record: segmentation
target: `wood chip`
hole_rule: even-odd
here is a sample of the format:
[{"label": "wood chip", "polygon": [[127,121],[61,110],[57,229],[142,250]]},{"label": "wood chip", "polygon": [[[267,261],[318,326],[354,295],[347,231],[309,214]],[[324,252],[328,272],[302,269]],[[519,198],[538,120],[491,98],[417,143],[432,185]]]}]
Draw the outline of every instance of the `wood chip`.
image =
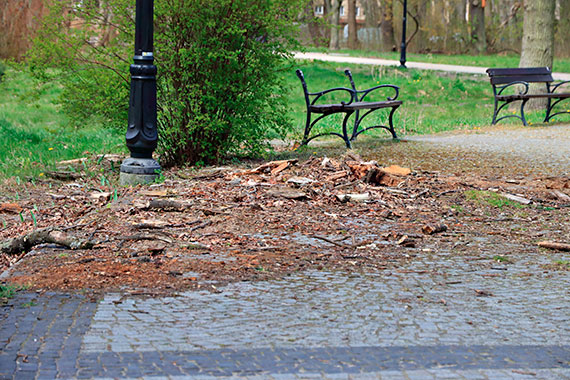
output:
[{"label": "wood chip", "polygon": [[530,204],[532,201],[529,199],[519,196],[511,194],[505,193],[501,193],[502,196],[510,200],[526,205]]},{"label": "wood chip", "polygon": [[570,244],[566,243],[562,243],[551,241],[544,241],[537,243],[537,245],[543,248],[545,248],[555,250],[566,251],[570,251]]},{"label": "wood chip", "polygon": [[358,202],[362,202],[366,201],[370,199],[370,193],[364,193],[358,194],[352,193],[354,194],[337,194],[336,196],[339,201],[344,202],[353,201]]}]

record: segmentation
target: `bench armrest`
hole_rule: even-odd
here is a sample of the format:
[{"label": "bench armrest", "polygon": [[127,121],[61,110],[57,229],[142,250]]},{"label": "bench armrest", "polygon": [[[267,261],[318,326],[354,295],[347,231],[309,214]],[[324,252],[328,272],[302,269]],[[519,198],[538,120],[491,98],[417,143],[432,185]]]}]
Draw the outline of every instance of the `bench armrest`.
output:
[{"label": "bench armrest", "polygon": [[569,84],[570,82],[570,81],[562,81],[557,83],[550,88],[550,92],[553,93],[561,86],[565,84]]},{"label": "bench armrest", "polygon": [[525,95],[528,93],[529,87],[529,83],[524,81],[515,81],[502,86],[500,86],[500,89],[496,95],[501,95],[504,90],[514,85],[521,84],[519,85],[524,85],[525,87],[524,91],[520,91],[519,94],[520,95]]},{"label": "bench armrest", "polygon": [[356,91],[358,98],[358,94],[362,94],[358,100],[361,101],[371,92],[378,89],[383,88],[392,88],[395,92],[394,96],[392,97],[387,97],[387,101],[392,101],[397,99],[399,95],[399,87],[394,85],[388,84],[383,84],[385,85],[380,85],[364,90]]},{"label": "bench armrest", "polygon": [[315,104],[319,98],[326,94],[336,91],[345,91],[349,93],[350,95],[350,101],[348,102],[341,101],[341,104],[346,105],[348,105],[352,103],[356,97],[356,95],[353,90],[348,88],[342,87],[336,87],[338,88],[334,88],[319,92],[313,93],[309,93],[307,94],[311,96],[315,96],[315,97],[311,103],[311,106]]},{"label": "bench armrest", "polygon": [[[366,96],[371,92],[377,89],[384,88],[391,88],[395,91],[395,95],[392,97],[387,97],[387,100],[390,101],[397,99],[399,95],[399,87],[394,85],[388,84],[379,85],[374,87],[363,90],[357,90],[351,74],[350,70],[345,70],[345,74],[349,79],[352,87],[355,94],[356,101],[363,101]],[[363,94],[360,97],[359,94]]]},{"label": "bench armrest", "polygon": [[[319,98],[326,94],[336,91],[347,91],[350,95],[350,101],[348,102],[341,101],[341,105],[348,105],[352,103],[356,98],[355,92],[351,89],[343,87],[338,87],[329,89],[324,91],[312,93],[308,91],[308,89],[302,70],[296,70],[297,75],[301,81],[303,88],[307,107],[316,103]],[[310,99],[311,95],[315,97],[312,101]]]}]

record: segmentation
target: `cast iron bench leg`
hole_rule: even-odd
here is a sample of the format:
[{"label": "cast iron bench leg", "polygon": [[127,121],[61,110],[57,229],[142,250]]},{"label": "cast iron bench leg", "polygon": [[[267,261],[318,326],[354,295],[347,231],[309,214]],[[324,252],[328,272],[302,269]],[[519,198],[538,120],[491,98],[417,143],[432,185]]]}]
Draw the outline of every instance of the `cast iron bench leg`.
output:
[{"label": "cast iron bench leg", "polygon": [[498,113],[498,102],[496,98],[495,97],[494,106],[494,110],[492,122],[492,125],[495,125],[497,121],[496,121]]},{"label": "cast iron bench leg", "polygon": [[528,124],[524,115],[524,107],[529,99],[527,98],[526,98],[522,100],[521,109],[521,119],[523,123],[524,126],[528,126]]},{"label": "cast iron bench leg", "polygon": [[393,107],[389,115],[389,121],[390,131],[394,139],[398,139],[398,138],[393,125],[393,115],[396,110],[399,106],[400,105]]},{"label": "cast iron bench leg", "polygon": [[[343,138],[345,142],[348,149],[351,149],[351,141],[349,137],[348,138],[347,128],[347,124],[348,120],[350,117],[354,112],[355,111],[347,111],[344,119],[343,122],[342,130],[343,134]],[[356,123],[358,122],[358,111],[357,111],[355,124]],[[356,129],[357,125],[355,125]]]},{"label": "cast iron bench leg", "polygon": [[305,145],[308,143],[308,139],[311,127],[311,113],[308,109],[307,112],[306,125],[303,138],[301,145]]}]

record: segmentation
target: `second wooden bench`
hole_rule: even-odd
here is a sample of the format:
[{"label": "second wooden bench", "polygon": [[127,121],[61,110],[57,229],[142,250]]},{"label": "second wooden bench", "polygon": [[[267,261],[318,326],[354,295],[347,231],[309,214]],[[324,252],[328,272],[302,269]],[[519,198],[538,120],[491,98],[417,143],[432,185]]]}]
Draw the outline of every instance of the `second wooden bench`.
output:
[{"label": "second wooden bench", "polygon": [[[494,111],[492,124],[495,124],[501,120],[512,117],[519,118],[525,126],[528,125],[524,113],[524,108],[528,100],[535,98],[547,98],[546,114],[544,122],[549,122],[554,116],[566,113],[570,113],[570,111],[561,111],[553,113],[554,107],[562,101],[566,99],[570,98],[570,92],[560,92],[562,86],[570,81],[566,81],[554,84],[554,80],[550,68],[546,67],[538,67],[534,68],[499,68],[486,70],[490,78],[494,94]],[[497,118],[500,111],[506,106],[515,101],[521,101],[520,112],[520,116],[515,113]],[[536,93],[529,93],[529,83],[545,83],[544,89]],[[504,91],[508,89],[516,89],[515,85],[520,85],[524,89],[515,94],[508,94]],[[499,106],[500,101],[504,103]]]}]

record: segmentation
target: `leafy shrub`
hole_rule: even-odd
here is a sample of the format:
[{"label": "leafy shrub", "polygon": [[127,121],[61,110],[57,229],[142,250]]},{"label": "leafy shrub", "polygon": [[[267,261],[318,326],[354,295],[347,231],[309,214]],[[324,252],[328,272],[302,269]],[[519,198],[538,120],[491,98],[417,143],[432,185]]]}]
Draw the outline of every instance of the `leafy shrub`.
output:
[{"label": "leafy shrub", "polygon": [[[290,49],[297,47],[292,22],[302,0],[173,0],[155,2],[155,62],[158,68],[158,95],[159,151],[161,164],[165,166],[186,163],[215,162],[229,153],[240,154],[259,153],[268,134],[273,131],[286,131],[289,124],[285,117],[284,90],[281,71],[285,69]],[[87,122],[94,115],[104,118],[108,125],[126,128],[129,87],[128,71],[132,58],[134,1],[114,0],[103,2],[83,1],[79,7],[67,0],[53,2],[29,57],[30,67],[36,75],[45,79],[55,79],[50,68],[57,67],[57,77],[65,88],[61,101],[63,108],[78,124]]]},{"label": "leafy shrub", "polygon": [[6,69],[5,65],[1,62],[0,63],[0,83],[2,80],[2,78],[5,74]]}]

